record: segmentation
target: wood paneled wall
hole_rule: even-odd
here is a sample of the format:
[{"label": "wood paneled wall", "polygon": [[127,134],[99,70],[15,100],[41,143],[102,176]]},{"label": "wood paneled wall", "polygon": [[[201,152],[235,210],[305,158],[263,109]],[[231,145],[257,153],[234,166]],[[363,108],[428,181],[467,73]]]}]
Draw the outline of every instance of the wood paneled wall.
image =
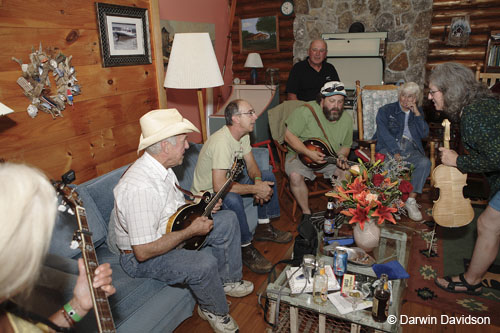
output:
[{"label": "wood paneled wall", "polygon": [[286,100],[285,89],[289,73],[293,65],[293,47],[294,43],[293,24],[296,15],[285,16],[281,14],[280,7],[283,1],[279,0],[256,1],[252,0],[238,0],[237,3],[235,17],[231,34],[233,58],[233,76],[250,82],[250,69],[243,67],[247,57],[247,53],[240,53],[239,27],[240,23],[239,17],[247,18],[252,17],[271,16],[278,15],[279,35],[279,52],[265,53],[260,53],[264,67],[258,70],[258,84],[265,84],[266,72],[267,68],[279,68],[279,80],[280,102]]},{"label": "wood paneled wall", "polygon": [[[496,0],[434,0],[433,5],[433,13],[432,26],[430,34],[428,59],[427,64],[427,70],[433,67],[437,64],[449,61],[459,62],[469,67],[474,70],[477,64],[482,66],[484,62],[488,39],[491,30],[500,30],[500,1]],[[466,47],[461,47],[446,45],[450,28],[452,18],[469,15],[471,30],[468,43]]]},{"label": "wood paneled wall", "polygon": [[[131,162],[137,158],[136,152],[140,134],[139,118],[147,112],[158,107],[158,100],[154,45],[152,44],[153,64],[104,68],[101,63],[99,34],[94,1],[86,0],[75,1],[67,0],[40,1],[36,0],[0,0],[0,101],[16,111],[12,114],[0,118],[0,158],[10,161],[24,162],[41,168],[50,178],[59,179],[62,174],[70,169],[75,170],[78,184]],[[74,98],[74,106],[67,106],[62,116],[52,120],[51,115],[41,112],[33,119],[29,117],[26,111],[29,101],[15,81],[21,76],[20,66],[10,58],[15,57],[28,64],[32,46],[37,48],[41,42],[44,49],[51,48],[68,56],[73,56],[72,61],[82,93]],[[148,8],[151,22],[151,3],[157,3],[149,0],[106,0],[107,3]],[[66,36],[75,31],[78,37],[72,40]]]}]

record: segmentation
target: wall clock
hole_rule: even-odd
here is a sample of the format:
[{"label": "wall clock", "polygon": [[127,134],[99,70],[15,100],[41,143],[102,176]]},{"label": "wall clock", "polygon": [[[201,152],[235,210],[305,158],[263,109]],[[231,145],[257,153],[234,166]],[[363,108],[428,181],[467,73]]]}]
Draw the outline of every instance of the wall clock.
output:
[{"label": "wall clock", "polygon": [[280,10],[281,8],[281,13],[286,16],[287,16],[291,15],[294,11],[294,6],[293,1],[289,0],[285,0],[281,5]]}]

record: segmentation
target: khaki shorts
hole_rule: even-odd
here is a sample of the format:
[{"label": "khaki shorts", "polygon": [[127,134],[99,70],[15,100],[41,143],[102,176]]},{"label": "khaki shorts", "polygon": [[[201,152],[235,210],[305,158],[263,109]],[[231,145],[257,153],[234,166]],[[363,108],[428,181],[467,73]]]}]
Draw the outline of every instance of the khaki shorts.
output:
[{"label": "khaki shorts", "polygon": [[318,170],[314,170],[304,165],[300,160],[296,154],[287,154],[285,164],[285,171],[288,176],[293,172],[297,173],[310,180],[315,180],[316,176],[314,172],[323,174],[325,179],[331,179],[333,175],[337,176],[338,173],[343,171],[333,164],[328,164],[323,168]]}]

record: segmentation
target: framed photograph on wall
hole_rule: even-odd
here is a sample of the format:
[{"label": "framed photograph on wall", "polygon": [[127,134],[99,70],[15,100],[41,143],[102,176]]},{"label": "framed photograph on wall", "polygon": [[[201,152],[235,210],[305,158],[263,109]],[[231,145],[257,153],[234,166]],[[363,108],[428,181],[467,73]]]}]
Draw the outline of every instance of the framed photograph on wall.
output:
[{"label": "framed photograph on wall", "polygon": [[122,66],[131,65],[148,64],[152,64],[148,14],[148,9],[115,5],[104,3],[96,3],[97,16],[101,48],[101,52],[103,67]]},{"label": "framed photograph on wall", "polygon": [[279,36],[278,15],[273,16],[253,17],[241,17],[240,20],[239,30],[240,44],[240,52],[243,53],[257,52],[261,53],[272,52],[279,52]]}]

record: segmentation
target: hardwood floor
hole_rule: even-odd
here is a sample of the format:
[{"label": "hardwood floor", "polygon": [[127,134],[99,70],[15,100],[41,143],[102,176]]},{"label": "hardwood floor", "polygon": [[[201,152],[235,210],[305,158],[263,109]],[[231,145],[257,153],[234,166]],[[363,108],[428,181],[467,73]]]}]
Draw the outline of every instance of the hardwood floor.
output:
[{"label": "hardwood floor", "polygon": [[[243,298],[238,298],[226,297],[231,302],[230,309],[230,313],[239,325],[241,333],[252,332],[265,332],[270,327],[264,322],[263,312],[258,303],[257,292],[259,288],[264,286],[267,281],[267,275],[261,275],[251,272],[245,265],[243,268],[243,278],[254,283],[255,289],[253,293]],[[459,333],[466,332],[485,332],[487,333],[500,332],[500,327],[496,326],[480,325],[407,325],[401,327],[404,332],[428,333],[441,332]],[[403,304],[401,314],[416,317],[424,317],[428,316],[440,318],[441,314],[456,317],[455,313],[448,312],[443,309],[430,308],[416,303],[408,302]],[[268,259],[274,263],[284,258],[293,243],[284,244],[280,244],[268,242],[255,242],[255,247]],[[199,317],[195,310],[193,316],[184,321],[174,332],[179,333],[189,332],[198,333],[212,332],[210,325]],[[286,209],[291,210],[291,203],[285,199],[281,204],[282,214],[279,220],[273,221],[273,225],[279,229],[289,231],[296,235],[296,231],[297,223],[293,223],[289,216],[283,213]],[[325,210],[327,202],[326,197],[319,197],[312,200],[310,204],[313,211]],[[425,200],[426,196],[425,194],[421,200]]]}]

